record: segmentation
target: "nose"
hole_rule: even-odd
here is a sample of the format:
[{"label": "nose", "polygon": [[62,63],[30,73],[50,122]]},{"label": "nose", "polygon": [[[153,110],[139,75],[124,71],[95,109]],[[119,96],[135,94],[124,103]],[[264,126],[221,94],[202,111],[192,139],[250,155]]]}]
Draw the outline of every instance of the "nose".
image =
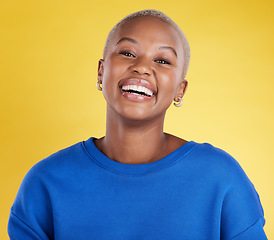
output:
[{"label": "nose", "polygon": [[136,59],[136,60],[132,66],[131,69],[132,67],[132,72],[137,73],[141,75],[145,75],[150,76],[152,73],[151,65],[150,64],[149,60],[148,60],[144,58],[138,58],[140,59]]}]

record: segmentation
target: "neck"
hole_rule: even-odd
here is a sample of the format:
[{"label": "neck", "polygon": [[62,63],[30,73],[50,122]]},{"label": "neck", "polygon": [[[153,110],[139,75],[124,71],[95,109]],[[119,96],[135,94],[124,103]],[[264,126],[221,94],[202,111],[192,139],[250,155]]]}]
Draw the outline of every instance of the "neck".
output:
[{"label": "neck", "polygon": [[163,128],[164,116],[159,117],[158,119],[148,120],[132,120],[114,117],[110,110],[107,111],[106,132],[106,136],[98,140],[94,143],[100,151],[110,158],[116,161],[129,164],[139,164],[157,161],[167,155],[168,149],[168,135],[163,132]]}]

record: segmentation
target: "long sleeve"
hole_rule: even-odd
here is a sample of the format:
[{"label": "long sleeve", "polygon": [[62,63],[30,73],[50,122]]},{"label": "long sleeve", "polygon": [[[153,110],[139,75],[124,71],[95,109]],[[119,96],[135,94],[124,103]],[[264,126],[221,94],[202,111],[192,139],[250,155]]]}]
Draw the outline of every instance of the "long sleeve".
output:
[{"label": "long sleeve", "polygon": [[243,232],[232,238],[232,240],[266,240],[267,238],[263,229],[264,224],[265,222],[263,218],[260,218],[258,221],[251,226],[249,227]]},{"label": "long sleeve", "polygon": [[11,240],[21,240],[32,239],[47,240],[52,238],[53,231],[52,220],[52,214],[50,200],[48,192],[46,186],[42,180],[45,173],[39,169],[35,165],[28,173],[25,177],[21,185],[13,205],[11,209],[10,216],[8,224],[8,233]]},{"label": "long sleeve", "polygon": [[265,223],[264,214],[260,199],[254,186],[249,179],[239,164],[232,158],[230,162],[225,169],[226,173],[226,179],[228,183],[222,206],[221,215],[221,240],[242,240],[246,239],[251,240],[266,240],[267,238],[264,232],[263,227]]}]

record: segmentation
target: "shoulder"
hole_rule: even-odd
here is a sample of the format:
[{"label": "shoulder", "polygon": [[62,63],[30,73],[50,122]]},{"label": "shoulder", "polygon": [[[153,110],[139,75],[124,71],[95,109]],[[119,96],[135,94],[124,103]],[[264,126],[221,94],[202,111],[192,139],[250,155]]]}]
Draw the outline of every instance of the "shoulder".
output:
[{"label": "shoulder", "polygon": [[79,142],[75,144],[66,148],[60,150],[54,153],[40,161],[33,166],[30,171],[33,172],[37,171],[50,170],[50,169],[55,170],[59,170],[64,168],[66,169],[69,167],[80,164],[82,158],[86,156],[86,153],[83,148],[82,143],[83,142]]},{"label": "shoulder", "polygon": [[208,143],[195,143],[195,149],[196,153],[200,155],[203,158],[209,160],[209,159],[214,160],[216,160],[220,161],[224,160],[225,161],[221,163],[225,163],[226,161],[230,161],[234,159],[232,156],[225,151]]},{"label": "shoulder", "polygon": [[215,171],[213,172],[218,172],[226,176],[230,177],[232,176],[231,174],[235,173],[242,174],[243,170],[237,160],[228,153],[227,152],[208,143],[194,143],[194,147],[191,150],[191,155],[193,159],[193,163],[198,162],[196,163],[202,164],[205,168],[204,170],[208,169],[212,169]]},{"label": "shoulder", "polygon": [[238,161],[229,154],[223,150],[219,148],[215,147],[210,144],[206,143],[194,143],[194,147],[189,151],[188,158],[188,166],[195,171],[197,175],[200,175],[202,179],[209,183],[213,186],[218,186],[225,190],[226,193],[232,193],[236,196],[237,195],[245,194],[246,196],[251,195],[255,198],[257,198],[257,194],[253,184],[250,180]]},{"label": "shoulder", "polygon": [[[224,188],[221,215],[221,226],[222,224],[221,234],[224,239],[230,239],[240,233],[247,229],[260,219],[264,222],[263,215],[264,215],[259,196],[254,186],[238,162],[228,153],[207,143],[197,144],[193,152],[194,156],[196,156],[198,160],[197,161],[203,166],[202,170],[203,174],[208,174],[210,179],[214,179],[214,182],[218,181],[219,187],[221,184]],[[263,233],[263,230],[259,231]]]},{"label": "shoulder", "polygon": [[27,237],[33,236],[33,239],[48,239],[48,235],[53,236],[52,209],[52,201],[58,198],[60,190],[68,186],[63,184],[70,179],[77,166],[76,162],[80,162],[84,153],[80,142],[74,145],[59,151],[53,154],[34,165],[27,173],[22,182],[14,202],[11,208],[11,213],[9,223],[9,234],[20,234],[23,239],[27,232]]},{"label": "shoulder", "polygon": [[199,162],[205,164],[210,167],[211,166],[223,168],[239,168],[240,166],[238,162],[229,154],[225,151],[208,143],[198,143],[193,141],[189,141],[189,142],[185,140],[169,134],[165,134],[169,139],[169,144],[174,151],[174,149],[178,149],[180,151],[184,152],[184,145],[192,147],[188,147],[188,154],[191,159],[192,159],[192,163]]},{"label": "shoulder", "polygon": [[82,145],[82,141],[73,145],[58,151],[38,162],[28,171],[23,180],[20,187],[19,191],[25,191],[30,188],[41,188],[42,185],[44,188],[50,186],[54,182],[61,182],[66,179],[68,179],[75,175],[75,173],[80,173],[82,169],[86,169],[90,162],[89,158],[86,153]]},{"label": "shoulder", "polygon": [[[42,202],[50,202],[49,198],[51,197],[50,194],[55,193],[58,186],[63,186],[63,182],[70,182],[69,180],[76,176],[76,173],[80,173],[82,169],[86,169],[85,163],[87,166],[90,160],[86,155],[85,151],[82,146],[82,142],[80,142],[71,146],[61,150],[51,155],[35,164],[27,173],[24,178],[21,184],[14,203],[13,208],[15,210],[24,203],[29,203],[35,205],[35,201],[38,199]],[[21,201],[24,199],[26,201]]]}]

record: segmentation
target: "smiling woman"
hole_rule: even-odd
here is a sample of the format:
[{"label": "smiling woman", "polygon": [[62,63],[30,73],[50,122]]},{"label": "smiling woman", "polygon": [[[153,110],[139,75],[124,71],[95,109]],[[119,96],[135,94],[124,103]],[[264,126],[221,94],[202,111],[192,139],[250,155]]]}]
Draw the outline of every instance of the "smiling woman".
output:
[{"label": "smiling woman", "polygon": [[8,228],[11,239],[132,239],[157,239],[220,240],[267,239],[263,230],[264,222],[263,210],[257,192],[236,160],[223,151],[206,143],[202,144],[180,138],[163,132],[165,114],[172,101],[181,102],[188,85],[185,79],[189,60],[189,48],[186,38],[179,28],[169,17],[155,10],[145,10],[130,15],[118,23],[110,33],[106,43],[103,59],[99,59],[97,88],[102,91],[107,103],[106,134],[100,139],[92,138],[55,153],[37,164],[30,170],[23,181],[11,210]]},{"label": "smiling woman", "polygon": [[[159,122],[158,126],[162,129],[165,112],[174,99],[182,98],[187,86],[187,81],[183,78],[184,60],[184,45],[177,30],[172,27],[161,19],[151,16],[143,16],[131,19],[123,23],[112,35],[108,42],[108,46],[103,59],[99,61],[99,82],[102,83],[103,94],[108,104],[107,107],[107,118],[113,118],[111,115],[119,112],[119,116],[124,116],[123,121],[139,119],[144,121],[150,119],[150,123]],[[119,124],[114,119],[106,122],[113,124]],[[149,159],[138,156],[138,158],[146,159],[146,161],[154,161],[159,159]],[[117,161],[125,161],[125,153],[119,160],[115,157]],[[146,95],[144,91],[136,91],[143,89],[153,94]],[[131,163],[136,163],[133,158],[129,156]],[[120,131],[117,127],[111,126],[110,128]],[[139,125],[135,122],[135,129]],[[160,146],[154,146],[156,150]],[[124,129],[125,124],[120,126]],[[147,125],[149,131],[151,126]],[[140,123],[144,128],[144,123]],[[157,136],[157,140],[162,139]],[[108,137],[106,135],[104,142]],[[152,150],[150,145],[150,151]]]}]

